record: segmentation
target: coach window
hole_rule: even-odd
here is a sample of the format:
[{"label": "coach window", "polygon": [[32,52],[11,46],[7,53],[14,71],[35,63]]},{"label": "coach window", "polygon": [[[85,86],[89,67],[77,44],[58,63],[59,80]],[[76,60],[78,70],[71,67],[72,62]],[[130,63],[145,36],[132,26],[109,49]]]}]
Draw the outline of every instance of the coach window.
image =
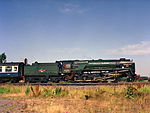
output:
[{"label": "coach window", "polygon": [[5,70],[7,72],[11,72],[12,71],[12,67],[11,66],[7,66]]},{"label": "coach window", "polygon": [[0,65],[0,72],[2,72],[2,67]]},{"label": "coach window", "polygon": [[14,67],[14,71],[17,72],[17,67]]}]

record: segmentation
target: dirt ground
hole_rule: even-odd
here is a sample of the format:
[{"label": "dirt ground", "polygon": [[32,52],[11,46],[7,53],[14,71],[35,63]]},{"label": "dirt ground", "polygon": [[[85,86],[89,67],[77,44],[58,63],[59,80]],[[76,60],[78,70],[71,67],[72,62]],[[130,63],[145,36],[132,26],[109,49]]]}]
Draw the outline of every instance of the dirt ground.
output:
[{"label": "dirt ground", "polygon": [[[111,87],[87,88],[88,87],[83,88],[82,86],[82,88],[76,87],[78,88],[73,88],[67,87],[62,89],[60,93],[56,93],[56,89],[58,89],[58,87],[45,87],[41,86],[37,91],[37,87],[33,87],[32,91],[25,93],[28,88],[27,86],[20,87],[16,86],[5,86],[5,93],[0,94],[0,113],[150,113],[150,106],[149,108],[150,102],[150,87],[148,86],[135,86]],[[9,90],[13,92],[7,92],[7,89],[11,89]],[[131,92],[132,89],[132,95],[129,95]],[[132,96],[132,98],[130,97],[126,97],[128,96]]]},{"label": "dirt ground", "polygon": [[25,107],[27,106],[25,106],[23,101],[17,100],[11,100],[3,98],[0,97],[0,113],[18,113],[26,112],[28,111],[25,111]]}]

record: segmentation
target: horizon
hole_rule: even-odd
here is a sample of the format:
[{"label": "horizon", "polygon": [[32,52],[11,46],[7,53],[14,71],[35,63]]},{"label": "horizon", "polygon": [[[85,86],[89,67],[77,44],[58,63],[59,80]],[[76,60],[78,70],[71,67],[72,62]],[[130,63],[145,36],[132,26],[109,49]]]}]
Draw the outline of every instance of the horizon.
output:
[{"label": "horizon", "polygon": [[7,56],[7,61],[19,61],[27,57],[30,64],[36,61],[41,62],[53,62],[57,60],[61,60],[82,59],[115,59],[126,58],[133,59],[136,65],[136,73],[142,75],[150,75],[150,12],[150,1],[146,0],[125,0],[113,0],[115,1],[107,0],[43,0],[0,0],[0,43],[1,41],[0,50],[0,54],[4,52]]}]

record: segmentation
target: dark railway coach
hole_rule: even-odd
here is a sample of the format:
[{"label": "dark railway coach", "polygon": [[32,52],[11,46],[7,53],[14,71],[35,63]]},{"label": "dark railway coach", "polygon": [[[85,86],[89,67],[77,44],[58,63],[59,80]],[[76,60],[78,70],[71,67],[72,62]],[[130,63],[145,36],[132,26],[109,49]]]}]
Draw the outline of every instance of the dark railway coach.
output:
[{"label": "dark railway coach", "polygon": [[19,62],[12,62],[8,63],[0,63],[0,82],[10,82],[14,83],[15,82],[19,82],[19,80],[22,80],[24,72],[24,64]]}]

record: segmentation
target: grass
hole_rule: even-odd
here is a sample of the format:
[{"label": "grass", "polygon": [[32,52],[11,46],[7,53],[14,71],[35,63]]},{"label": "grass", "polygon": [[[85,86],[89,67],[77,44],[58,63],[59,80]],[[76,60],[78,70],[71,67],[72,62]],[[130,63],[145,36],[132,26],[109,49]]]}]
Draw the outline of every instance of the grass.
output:
[{"label": "grass", "polygon": [[150,86],[143,86],[139,84],[135,86],[132,85],[128,86],[121,86],[117,87],[113,86],[114,87],[108,86],[104,86],[92,88],[92,87],[68,87],[46,86],[32,86],[28,85],[24,86],[14,86],[10,84],[5,86],[0,86],[0,97],[7,98],[5,99],[18,100],[18,99],[24,104],[23,111],[26,112],[31,112],[36,111],[34,112],[49,113],[100,113],[148,113],[150,110],[149,103],[150,105]]},{"label": "grass", "polygon": [[6,94],[4,93],[10,93],[10,89],[2,87],[0,87],[0,94],[4,94],[2,93]]}]

